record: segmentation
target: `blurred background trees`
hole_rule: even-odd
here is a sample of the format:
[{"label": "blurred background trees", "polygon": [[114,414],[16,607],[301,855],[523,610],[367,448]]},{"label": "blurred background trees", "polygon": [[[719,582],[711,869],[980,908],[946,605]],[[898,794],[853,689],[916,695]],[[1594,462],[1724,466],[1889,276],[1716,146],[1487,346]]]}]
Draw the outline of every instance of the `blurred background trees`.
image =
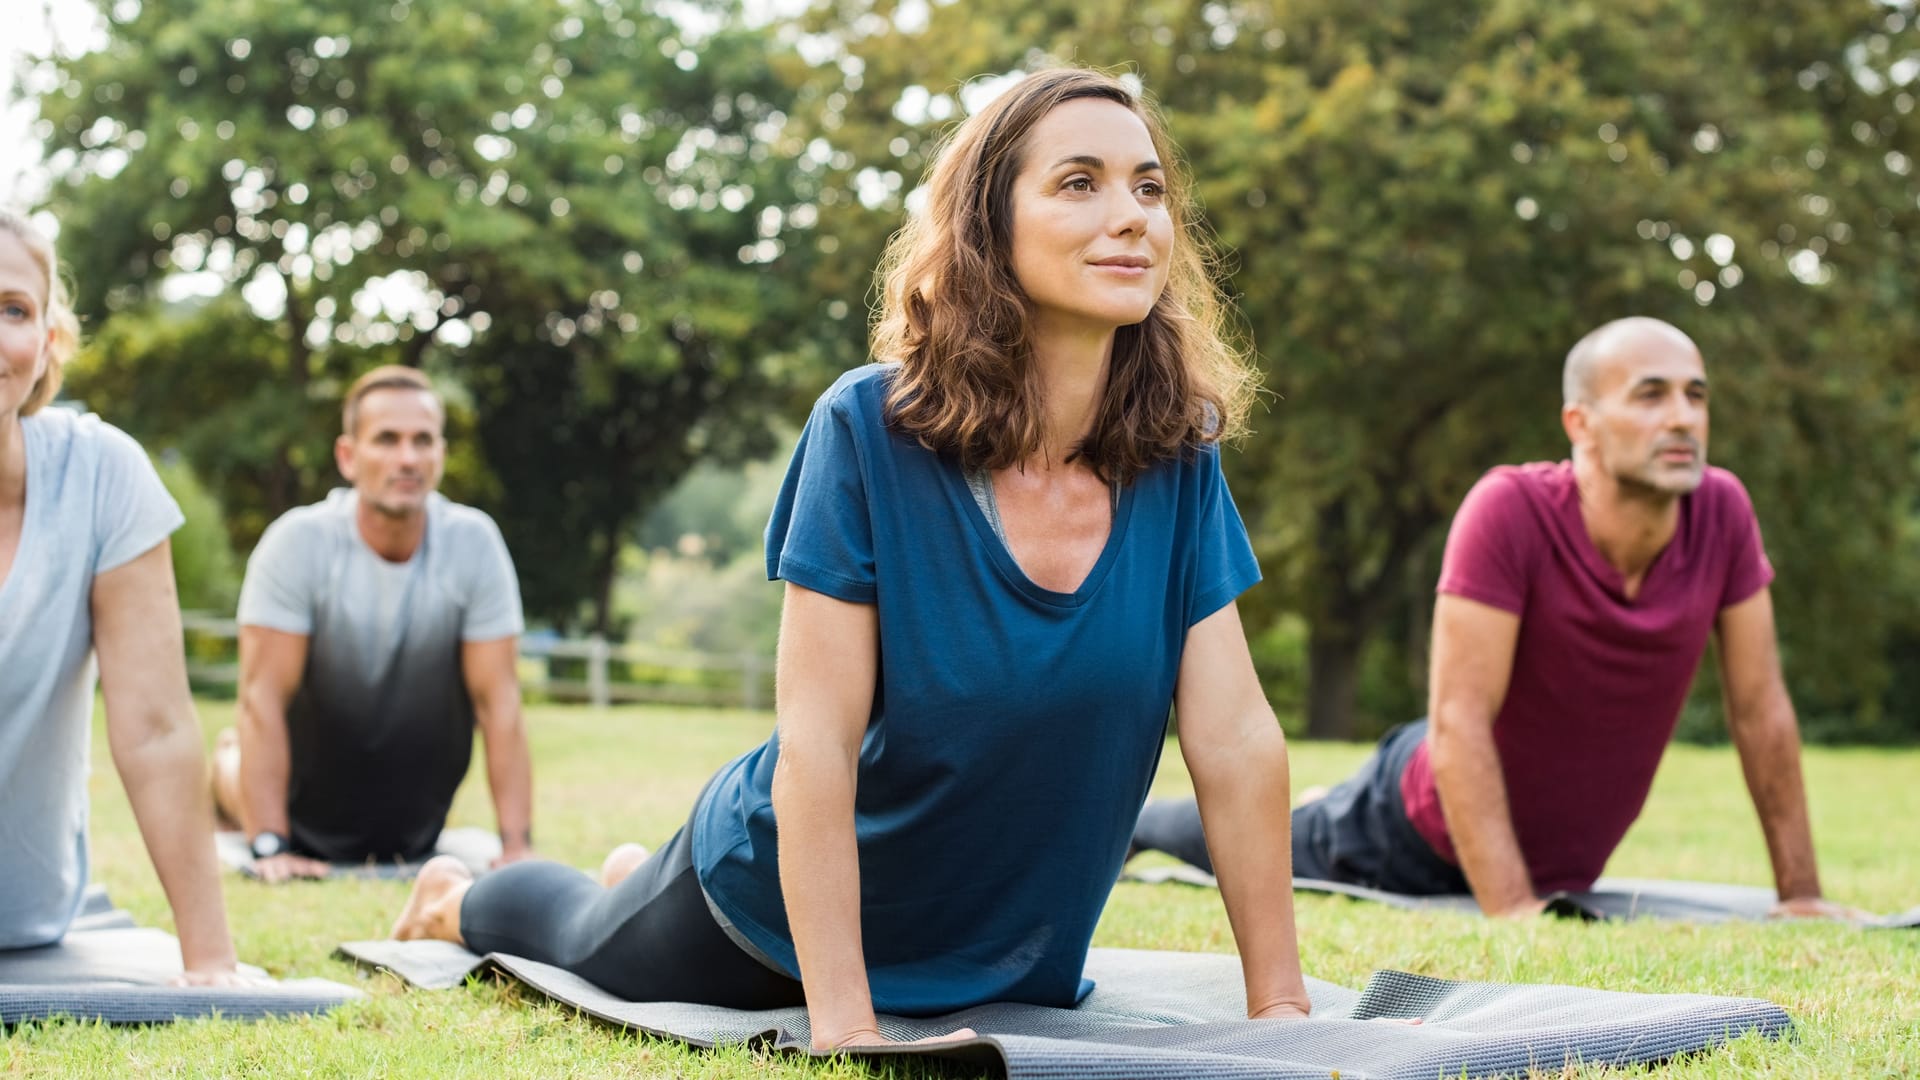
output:
[{"label": "blurred background trees", "polygon": [[[626,630],[683,644],[770,642],[778,590],[757,587],[757,532],[780,467],[775,434],[864,349],[872,269],[944,130],[1020,70],[1059,59],[1126,69],[1159,101],[1182,147],[1274,396],[1228,468],[1269,580],[1242,600],[1263,676],[1284,716],[1317,736],[1365,736],[1424,707],[1425,628],[1447,519],[1477,475],[1497,462],[1564,456],[1557,378],[1564,350],[1595,323],[1632,312],[1671,319],[1700,341],[1716,384],[1714,460],[1739,472],[1753,493],[1774,562],[1785,662],[1810,730],[1853,739],[1920,735],[1920,506],[1916,506],[1916,132],[1917,37],[1911,3],[1762,0],[1737,14],[1694,0],[1597,5],[1075,0],[828,0],[792,14],[626,0],[473,0],[457,7],[392,0],[119,0],[100,51],[51,63],[41,110],[62,234],[93,340],[72,391],[200,476],[244,550],[272,515],[329,487],[338,392],[355,371],[384,360],[426,365],[454,390],[449,492],[494,511],[517,555],[530,614],[563,629]],[[1709,685],[1685,725],[1703,737],[1719,729]]]}]

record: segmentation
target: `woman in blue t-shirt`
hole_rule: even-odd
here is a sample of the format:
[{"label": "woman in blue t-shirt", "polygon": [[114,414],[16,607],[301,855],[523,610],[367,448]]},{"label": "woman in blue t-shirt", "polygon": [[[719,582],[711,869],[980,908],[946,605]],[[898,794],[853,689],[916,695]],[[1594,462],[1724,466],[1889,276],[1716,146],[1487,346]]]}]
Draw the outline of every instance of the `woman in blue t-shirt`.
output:
[{"label": "woman in blue t-shirt", "polygon": [[86,790],[96,658],[113,758],[176,920],[185,970],[177,981],[201,986],[252,982],[237,973],[213,854],[211,805],[201,736],[189,693],[168,537],[183,519],[146,456],[131,438],[94,417],[49,408],[78,335],[51,242],[30,220],[0,209],[0,950],[44,945],[61,939],[82,906],[87,877]]},{"label": "woman in blue t-shirt", "polygon": [[1201,239],[1158,120],[1122,82],[1085,69],[1030,74],[958,127],[932,166],[925,205],[890,245],[874,364],[846,374],[819,400],[799,443],[767,531],[768,576],[785,581],[776,733],[711,779],[684,830],[636,868],[616,853],[599,882],[553,864],[517,864],[474,882],[451,860],[429,863],[395,935],[436,937],[556,963],[626,997],[758,1008],[806,1004],[816,1048],[884,1042],[875,1013],[933,1015],[995,1000],[1072,1007],[1091,987],[1082,974],[1089,944],[1157,765],[1169,708],[1177,713],[1256,1019],[1307,1014],[1292,917],[1286,747],[1253,670],[1233,599],[1260,576],[1219,467],[1217,440],[1239,431],[1255,381],[1242,355],[1226,343]]}]

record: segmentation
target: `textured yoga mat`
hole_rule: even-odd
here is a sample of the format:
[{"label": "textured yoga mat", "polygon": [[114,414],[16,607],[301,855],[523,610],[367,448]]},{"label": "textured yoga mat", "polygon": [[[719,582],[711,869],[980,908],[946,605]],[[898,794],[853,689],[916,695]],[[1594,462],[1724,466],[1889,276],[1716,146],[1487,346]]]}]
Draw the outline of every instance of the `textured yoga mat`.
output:
[{"label": "textured yoga mat", "polygon": [[[1777,897],[1771,889],[1734,885],[1627,878],[1600,878],[1588,892],[1557,892],[1548,897],[1547,912],[1558,916],[1592,921],[1650,919],[1706,923],[1767,920]],[[1479,913],[1478,905],[1470,895],[1419,896],[1393,893],[1346,883],[1297,878],[1292,882],[1295,891],[1340,895],[1408,910]],[[1173,882],[1211,888],[1217,885],[1212,875],[1185,863],[1126,871],[1122,880],[1151,884]],[[1866,928],[1895,929],[1920,927],[1920,906],[1902,913],[1863,920],[1858,924]]]},{"label": "textured yoga mat", "polygon": [[[499,856],[502,849],[497,834],[475,826],[443,830],[435,849],[435,855],[450,855],[458,859],[477,875],[487,873],[493,859]],[[416,876],[424,861],[370,860],[364,862],[332,864],[332,874],[339,876],[358,878],[408,880]],[[221,864],[253,878],[253,860],[246,836],[239,832],[223,831],[215,834],[216,854]]]},{"label": "textured yoga mat", "polygon": [[[182,971],[178,941],[159,929],[136,927],[130,917],[114,908],[103,891],[89,890],[83,913],[60,943],[38,948],[0,951],[0,1026],[60,1017],[120,1024],[147,1024],[210,1016],[239,1020],[322,1012],[364,995],[358,990],[325,980],[301,979],[244,987],[174,987],[166,984]],[[243,971],[264,978],[262,970],[243,965]]]},{"label": "textured yoga mat", "polygon": [[[1777,1039],[1792,1030],[1788,1015],[1767,1001],[1692,995],[1641,995],[1571,987],[1460,983],[1397,972],[1376,972],[1360,992],[1309,978],[1315,1017],[1295,1022],[1248,1022],[1239,962],[1230,955],[1094,949],[1086,970],[1098,988],[1074,1010],[999,1003],[923,1020],[882,1016],[881,1029],[892,1038],[917,1038],[971,1026],[981,1038],[935,1048],[873,1048],[858,1055],[924,1055],[1002,1071],[1012,1080],[1156,1080],[1179,1077],[1380,1078],[1486,1077],[1522,1074],[1532,1069],[1555,1073],[1576,1062],[1619,1065],[1652,1062],[1713,1047],[1746,1034]],[[701,1047],[735,1042],[803,1050],[809,1039],[805,1010],[739,1011],[683,1004],[625,1002],[558,968],[510,956],[479,957],[448,943],[386,941],[343,944],[340,954],[428,989],[458,985],[469,973],[496,970],[601,1020]],[[1375,1018],[1423,1018],[1419,1026],[1367,1022]]]}]

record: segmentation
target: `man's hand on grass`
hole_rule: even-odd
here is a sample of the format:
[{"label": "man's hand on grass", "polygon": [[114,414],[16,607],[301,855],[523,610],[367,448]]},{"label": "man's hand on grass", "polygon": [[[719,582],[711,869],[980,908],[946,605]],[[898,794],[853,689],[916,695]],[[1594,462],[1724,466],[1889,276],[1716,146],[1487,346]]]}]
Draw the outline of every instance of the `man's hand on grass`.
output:
[{"label": "man's hand on grass", "polygon": [[1820,919],[1847,922],[1859,922],[1874,919],[1874,914],[1855,908],[1838,904],[1820,897],[1797,897],[1779,901],[1769,912],[1769,919]]},{"label": "man's hand on grass", "polygon": [[285,853],[254,860],[251,870],[259,880],[271,884],[277,884],[296,879],[320,880],[330,875],[331,867],[326,862],[289,853]]}]

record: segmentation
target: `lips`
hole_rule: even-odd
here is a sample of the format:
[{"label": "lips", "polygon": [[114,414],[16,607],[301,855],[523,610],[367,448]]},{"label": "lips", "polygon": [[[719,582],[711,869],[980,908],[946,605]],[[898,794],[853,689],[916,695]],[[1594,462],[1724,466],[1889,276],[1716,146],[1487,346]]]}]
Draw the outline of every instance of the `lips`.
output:
[{"label": "lips", "polygon": [[1093,265],[1107,267],[1137,269],[1146,269],[1152,265],[1152,260],[1145,256],[1135,255],[1117,255],[1094,261]]}]

